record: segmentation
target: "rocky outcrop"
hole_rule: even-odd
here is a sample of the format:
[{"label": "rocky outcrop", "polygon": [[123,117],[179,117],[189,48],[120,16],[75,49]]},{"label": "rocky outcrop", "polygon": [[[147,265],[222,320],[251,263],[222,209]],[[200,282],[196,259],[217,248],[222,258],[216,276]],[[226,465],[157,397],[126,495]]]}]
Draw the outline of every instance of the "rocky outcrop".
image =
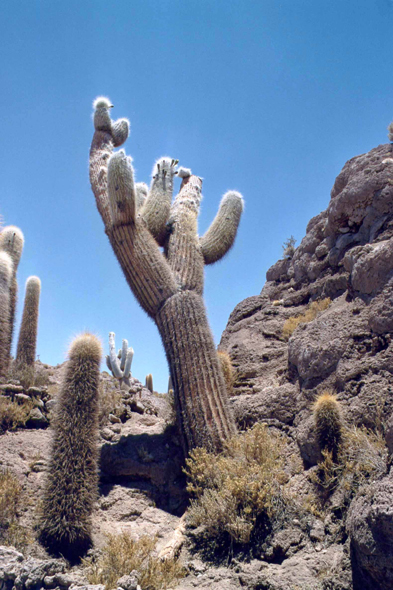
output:
[{"label": "rocky outcrop", "polygon": [[393,588],[393,477],[390,475],[362,490],[358,496],[351,505],[347,521],[347,529],[351,538],[354,566],[354,590],[377,590],[381,588]]},{"label": "rocky outcrop", "polygon": [[[384,434],[391,453],[393,446],[393,145],[381,145],[368,153],[354,158],[346,164],[334,183],[328,208],[308,222],[306,235],[292,256],[279,261],[268,270],[266,283],[259,295],[250,297],[237,305],[230,317],[219,347],[229,353],[235,370],[234,395],[231,399],[237,422],[242,428],[261,420],[285,433],[296,442],[306,471],[322,459],[316,440],[312,405],[317,396],[325,390],[335,392],[340,403],[347,428],[355,426],[368,428],[378,435]],[[383,485],[378,482],[372,495],[362,496],[352,505],[348,527],[352,540],[352,559],[357,565],[357,575],[364,570],[364,580],[369,577],[375,585],[369,588],[389,588],[393,586],[383,565],[384,543],[365,547],[359,527],[364,518],[368,522],[364,536],[372,539],[374,533],[393,526],[393,514],[379,510],[382,491],[377,486],[382,485],[384,497],[393,501],[393,493],[386,481]],[[283,324],[301,315],[305,318],[287,339]],[[311,302],[325,300],[325,308],[313,317],[307,316]],[[380,514],[380,524],[373,513]],[[379,478],[387,470],[380,469]]]}]

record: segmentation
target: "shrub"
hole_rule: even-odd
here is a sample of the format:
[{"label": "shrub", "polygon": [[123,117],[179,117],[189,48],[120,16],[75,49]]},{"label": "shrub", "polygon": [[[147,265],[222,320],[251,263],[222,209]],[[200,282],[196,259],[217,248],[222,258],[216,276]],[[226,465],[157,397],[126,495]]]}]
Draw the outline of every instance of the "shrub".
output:
[{"label": "shrub", "polygon": [[352,427],[343,431],[338,463],[333,462],[332,453],[326,450],[322,451],[323,459],[318,465],[318,469],[312,476],[313,481],[328,495],[339,488],[343,491],[343,507],[347,507],[359,488],[371,480],[377,479],[387,472],[387,448],[383,437],[365,428]]},{"label": "shrub", "polygon": [[20,507],[22,499],[22,489],[16,477],[7,470],[0,469],[0,544],[11,545],[18,549],[22,549],[27,545],[30,540],[29,536],[25,528],[18,523],[18,508]]},{"label": "shrub", "polygon": [[14,430],[19,427],[24,427],[28,419],[30,412],[33,407],[33,403],[28,401],[24,402],[23,404],[19,404],[10,400],[6,397],[0,396],[0,431]]},{"label": "shrub", "polygon": [[139,573],[139,585],[145,590],[165,590],[174,586],[184,575],[184,571],[176,559],[160,560],[153,551],[158,539],[146,536],[134,541],[128,533],[124,532],[117,535],[113,534],[108,535],[107,542],[100,555],[97,559],[91,557],[83,559],[83,565],[88,567],[88,579],[91,584],[105,584],[106,590],[117,588],[117,580],[124,575],[129,575],[134,569]]},{"label": "shrub", "polygon": [[186,474],[188,478],[187,490],[193,497],[188,515],[188,525],[192,527],[203,527],[206,539],[219,538],[244,545],[249,543],[256,529],[258,521],[276,518],[284,505],[284,500],[279,487],[286,477],[282,470],[281,457],[283,444],[281,439],[270,434],[266,426],[258,423],[250,430],[231,439],[223,453],[215,455],[200,447],[190,453],[190,458],[186,460]]},{"label": "shrub", "polygon": [[295,248],[296,240],[292,234],[291,237],[285,241],[283,245],[282,244],[284,258],[288,259],[292,258],[295,251]]},{"label": "shrub", "polygon": [[108,420],[109,413],[116,413],[116,409],[120,406],[121,402],[121,395],[120,391],[114,388],[109,384],[101,383],[99,389],[99,400],[98,421],[101,428],[105,426]]},{"label": "shrub", "polygon": [[314,320],[317,316],[319,312],[326,310],[329,306],[331,302],[331,298],[325,298],[325,299],[312,302],[304,313],[297,316],[292,316],[285,321],[282,332],[282,335],[285,340],[288,340],[300,323],[308,323]]}]

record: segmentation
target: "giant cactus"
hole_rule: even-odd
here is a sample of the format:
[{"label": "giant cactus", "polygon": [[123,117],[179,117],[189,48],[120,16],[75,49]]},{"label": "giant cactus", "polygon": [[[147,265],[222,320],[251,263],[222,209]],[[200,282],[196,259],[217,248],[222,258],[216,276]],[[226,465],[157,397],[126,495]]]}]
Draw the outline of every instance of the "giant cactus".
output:
[{"label": "giant cactus", "polygon": [[10,327],[8,341],[6,351],[6,356],[10,359],[15,319],[15,315],[17,300],[17,294],[18,288],[16,274],[23,249],[24,243],[24,237],[22,231],[18,228],[14,226],[7,226],[0,232],[0,250],[7,252],[11,258],[13,263],[13,270],[10,287],[10,318],[9,316]]},{"label": "giant cactus", "polygon": [[[204,265],[214,263],[225,255],[234,242],[243,207],[243,200],[239,193],[231,191],[224,196],[216,217],[206,234],[199,239],[197,232],[197,218],[200,208],[202,180],[183,169],[181,175],[183,179],[179,194],[172,204],[173,184],[177,161],[164,157],[154,166],[152,183],[147,198],[140,199],[140,188],[134,182],[131,160],[122,150],[113,154],[113,148],[121,145],[128,138],[129,124],[125,118],[112,122],[109,112],[112,106],[106,98],[98,98],[94,104],[94,120],[95,130],[90,153],[90,178],[98,209],[105,224],[105,230],[129,285],[141,306],[155,322],[161,335],[169,365],[174,391],[177,416],[185,452],[197,446],[203,446],[211,450],[221,450],[224,442],[236,432],[235,423],[229,408],[224,379],[207,319],[203,301]],[[158,247],[164,246],[163,254]]]},{"label": "giant cactus", "polygon": [[98,492],[98,396],[100,375],[99,371],[102,353],[101,344],[96,337],[88,333],[84,333],[73,340],[69,352],[69,358],[58,399],[54,424],[54,431],[46,484],[43,498],[39,540],[54,554],[61,554],[72,560],[78,559],[91,546],[91,515]]},{"label": "giant cactus", "polygon": [[12,278],[13,268],[12,258],[5,251],[0,251],[0,377],[5,377],[6,375],[9,363],[9,357],[7,352],[9,339],[10,327],[10,286]]},{"label": "giant cactus", "polygon": [[112,373],[113,376],[119,380],[120,388],[123,384],[129,388],[130,386],[131,368],[134,352],[133,348],[128,346],[128,341],[123,338],[122,344],[122,348],[116,355],[115,338],[115,333],[111,332],[109,334],[109,348],[110,354],[106,356],[106,363],[108,368]]},{"label": "giant cactus", "polygon": [[41,286],[41,282],[39,278],[35,276],[30,276],[26,282],[26,287],[23,314],[19,334],[16,357],[16,364],[18,367],[27,366],[34,367],[36,355],[37,333],[38,326],[39,304]]}]

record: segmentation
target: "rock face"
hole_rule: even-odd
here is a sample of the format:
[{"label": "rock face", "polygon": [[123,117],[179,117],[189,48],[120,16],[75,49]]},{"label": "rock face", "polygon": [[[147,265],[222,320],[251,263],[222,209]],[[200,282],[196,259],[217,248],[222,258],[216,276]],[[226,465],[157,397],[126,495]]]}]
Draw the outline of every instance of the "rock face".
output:
[{"label": "rock face", "polygon": [[[354,158],[346,164],[334,183],[328,208],[310,221],[305,236],[291,258],[280,260],[268,270],[266,283],[259,295],[250,297],[238,304],[232,313],[221,339],[220,348],[228,352],[235,370],[234,395],[231,400],[238,424],[243,428],[261,420],[289,434],[297,443],[306,471],[321,459],[315,438],[312,404],[317,395],[327,390],[335,392],[340,402],[347,427],[362,426],[385,435],[391,453],[393,449],[393,190],[393,145],[381,145],[368,153]],[[372,494],[359,498],[351,509],[348,530],[352,539],[352,555],[358,573],[364,570],[370,588],[392,588],[393,584],[383,563],[384,543],[376,541],[372,548],[370,539],[376,534],[381,540],[393,526],[393,514],[388,510],[377,518],[382,491],[376,488]],[[326,309],[307,321],[305,314],[313,301],[325,300]],[[282,332],[286,321],[301,315],[305,316],[287,340]],[[385,481],[383,495],[393,503],[393,489]],[[367,519],[363,539],[359,526],[362,519]]]}]

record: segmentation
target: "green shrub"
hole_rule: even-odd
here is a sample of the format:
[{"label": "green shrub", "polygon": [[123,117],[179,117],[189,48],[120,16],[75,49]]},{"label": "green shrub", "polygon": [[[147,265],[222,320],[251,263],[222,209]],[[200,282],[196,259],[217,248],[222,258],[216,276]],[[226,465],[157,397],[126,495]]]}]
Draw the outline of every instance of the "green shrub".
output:
[{"label": "green shrub", "polygon": [[202,526],[206,539],[220,538],[244,545],[250,542],[258,522],[262,519],[274,520],[283,509],[284,501],[280,488],[286,477],[282,469],[281,457],[283,444],[281,439],[270,434],[266,425],[257,424],[252,429],[231,439],[223,453],[215,455],[202,448],[196,449],[190,453],[190,458],[186,460],[186,474],[188,478],[187,490],[193,497],[188,515],[188,525],[194,528]]},{"label": "green shrub", "polygon": [[88,570],[87,578],[91,584],[105,584],[106,590],[110,590],[117,587],[117,580],[124,575],[128,575],[135,569],[139,575],[139,583],[143,590],[166,590],[174,586],[184,575],[183,569],[177,560],[172,559],[162,560],[157,557],[154,551],[157,539],[145,536],[137,540],[133,540],[127,532],[116,535],[108,535],[107,542],[100,555],[97,559],[91,557],[83,559],[83,565],[87,566]]}]

